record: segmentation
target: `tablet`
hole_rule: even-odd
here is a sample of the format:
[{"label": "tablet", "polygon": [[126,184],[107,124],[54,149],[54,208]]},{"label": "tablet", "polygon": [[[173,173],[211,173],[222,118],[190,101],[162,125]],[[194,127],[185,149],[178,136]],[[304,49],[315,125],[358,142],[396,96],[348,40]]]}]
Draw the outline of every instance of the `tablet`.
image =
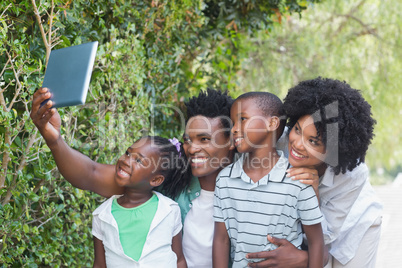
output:
[{"label": "tablet", "polygon": [[[53,103],[53,107],[59,108],[68,106],[81,105],[85,103],[86,98],[91,76],[95,58],[98,42],[92,42],[78,45],[51,51],[43,82],[42,87],[47,87],[52,95],[50,99]],[[44,105],[48,100],[45,100],[40,106]]]}]

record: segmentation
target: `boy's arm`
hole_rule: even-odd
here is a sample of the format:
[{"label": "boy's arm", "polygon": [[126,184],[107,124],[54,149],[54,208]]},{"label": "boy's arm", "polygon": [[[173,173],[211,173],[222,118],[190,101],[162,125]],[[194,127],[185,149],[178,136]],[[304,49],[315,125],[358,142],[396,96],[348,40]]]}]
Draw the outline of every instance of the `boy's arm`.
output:
[{"label": "boy's arm", "polygon": [[93,267],[96,268],[106,268],[105,252],[104,247],[102,241],[95,237],[95,236],[93,237],[94,243],[94,252],[95,254]]},{"label": "boy's arm", "polygon": [[227,268],[229,264],[229,260],[230,242],[226,227],[224,222],[215,222],[214,236],[213,241],[213,267],[216,268]]},{"label": "boy's arm", "polygon": [[106,197],[116,194],[123,193],[122,188],[117,185],[114,179],[115,165],[106,165],[95,162],[79,152],[69,147],[62,138],[60,132],[60,128],[61,122],[60,117],[55,108],[51,109],[51,100],[41,108],[40,105],[43,101],[50,98],[50,94],[46,88],[41,88],[34,93],[31,114],[31,118],[45,140],[52,153],[58,168],[63,177],[74,186],[81,189],[92,191]]},{"label": "boy's arm", "polygon": [[308,267],[311,268],[318,267],[322,268],[324,265],[324,242],[323,237],[322,228],[320,223],[312,225],[303,225],[303,229],[307,237],[308,243],[308,255],[309,263]]},{"label": "boy's arm", "polygon": [[182,233],[180,232],[175,236],[173,237],[172,242],[172,249],[175,253],[177,257],[177,267],[180,268],[187,268],[186,260],[185,259],[182,249]]}]

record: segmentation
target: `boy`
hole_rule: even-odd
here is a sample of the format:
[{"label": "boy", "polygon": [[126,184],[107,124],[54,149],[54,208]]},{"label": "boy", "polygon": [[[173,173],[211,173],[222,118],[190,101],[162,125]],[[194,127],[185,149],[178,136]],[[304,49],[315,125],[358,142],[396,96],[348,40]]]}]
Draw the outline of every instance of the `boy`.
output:
[{"label": "boy", "polygon": [[213,261],[214,267],[228,267],[229,254],[234,267],[245,267],[249,264],[246,258],[246,253],[276,249],[275,245],[268,242],[266,238],[267,233],[278,238],[286,238],[295,246],[300,248],[302,241],[302,226],[309,242],[309,267],[323,267],[323,236],[320,222],[322,217],[313,188],[286,177],[286,171],[290,166],[282,152],[275,149],[277,135],[283,128],[283,124],[280,119],[284,117],[282,103],[279,98],[272,94],[265,92],[249,92],[238,97],[231,108],[230,114],[234,125],[232,129],[233,139],[238,152],[243,154],[239,160],[223,169],[217,177],[214,204],[215,229],[213,247]]}]

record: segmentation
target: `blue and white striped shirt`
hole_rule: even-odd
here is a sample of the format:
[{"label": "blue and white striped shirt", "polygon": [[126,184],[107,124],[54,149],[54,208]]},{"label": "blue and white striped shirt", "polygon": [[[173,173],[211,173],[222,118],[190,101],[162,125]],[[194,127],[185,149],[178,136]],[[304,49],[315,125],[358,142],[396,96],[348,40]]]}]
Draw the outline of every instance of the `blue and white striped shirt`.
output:
[{"label": "blue and white striped shirt", "polygon": [[247,267],[248,261],[245,257],[246,253],[272,250],[277,248],[266,239],[268,234],[278,238],[285,238],[300,249],[302,242],[302,224],[307,226],[322,222],[322,216],[316,196],[312,187],[286,177],[286,171],[290,166],[288,160],[283,156],[283,152],[279,151],[280,159],[268,174],[255,183],[250,178],[243,170],[244,154],[239,160],[223,169],[217,177],[214,202],[214,219],[218,222],[225,222],[231,244],[231,258],[233,262],[233,267]]}]

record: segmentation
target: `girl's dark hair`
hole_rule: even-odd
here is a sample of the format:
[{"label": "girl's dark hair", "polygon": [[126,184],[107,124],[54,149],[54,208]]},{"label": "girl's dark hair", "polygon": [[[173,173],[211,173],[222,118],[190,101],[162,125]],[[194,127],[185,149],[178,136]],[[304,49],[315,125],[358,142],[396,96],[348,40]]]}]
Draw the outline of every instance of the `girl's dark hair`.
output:
[{"label": "girl's dark hair", "polygon": [[159,136],[149,136],[145,138],[151,139],[152,145],[156,147],[159,151],[159,155],[160,157],[158,171],[165,179],[161,186],[156,189],[171,198],[174,199],[183,191],[187,188],[190,183],[191,175],[191,170],[189,167],[188,162],[183,149],[182,144],[177,141],[180,145],[180,153],[174,144],[167,139]]},{"label": "girl's dark hair", "polygon": [[285,111],[288,117],[288,126],[290,131],[301,116],[308,115],[312,115],[317,132],[323,141],[329,154],[330,160],[326,159],[325,162],[334,169],[335,174],[344,173],[348,170],[352,170],[359,164],[365,160],[365,156],[372,139],[374,135],[373,131],[376,121],[372,118],[371,107],[363,97],[359,91],[350,87],[346,82],[325,78],[318,77],[318,78],[301,82],[296,86],[290,89],[284,100],[284,105]]}]

